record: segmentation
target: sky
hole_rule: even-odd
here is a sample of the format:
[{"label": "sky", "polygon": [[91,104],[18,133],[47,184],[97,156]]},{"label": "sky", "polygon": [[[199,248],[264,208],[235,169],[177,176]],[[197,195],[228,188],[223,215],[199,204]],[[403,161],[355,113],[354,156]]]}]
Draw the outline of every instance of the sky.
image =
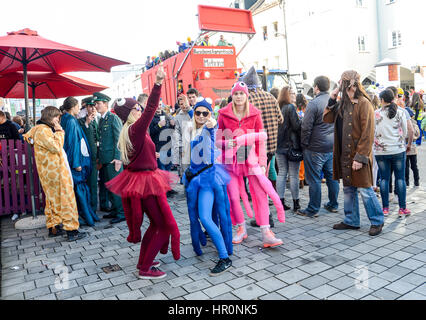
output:
[{"label": "sky", "polygon": [[[85,0],[72,0],[68,1],[48,0],[22,0],[18,1],[1,1],[0,36],[7,35],[7,32],[28,28],[37,31],[40,36],[55,41],[135,64],[144,64],[147,56],[157,56],[159,52],[168,49],[177,50],[176,41],[184,42],[189,37],[195,39],[199,33],[197,15],[197,6],[201,4],[228,7],[232,0]],[[97,73],[72,73],[78,76],[107,86],[111,85],[111,77],[105,74]]]}]

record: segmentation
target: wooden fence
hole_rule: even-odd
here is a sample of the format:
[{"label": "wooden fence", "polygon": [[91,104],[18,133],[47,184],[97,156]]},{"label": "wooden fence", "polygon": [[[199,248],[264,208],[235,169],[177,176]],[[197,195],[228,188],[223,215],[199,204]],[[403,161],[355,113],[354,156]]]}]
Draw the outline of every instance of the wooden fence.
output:
[{"label": "wooden fence", "polygon": [[[29,170],[30,166],[28,144],[17,140],[0,140],[0,155],[0,216],[15,213],[22,213],[26,212],[30,214],[32,213],[31,197],[30,178]],[[44,195],[40,185],[33,152],[31,152],[32,160],[35,205],[37,212],[44,207]]]}]

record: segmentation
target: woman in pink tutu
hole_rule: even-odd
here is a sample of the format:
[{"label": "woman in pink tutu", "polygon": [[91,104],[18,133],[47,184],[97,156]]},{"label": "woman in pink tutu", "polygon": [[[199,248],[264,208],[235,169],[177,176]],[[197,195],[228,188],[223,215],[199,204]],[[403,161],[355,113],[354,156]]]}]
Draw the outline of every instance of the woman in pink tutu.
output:
[{"label": "woman in pink tutu", "polygon": [[125,170],[105,185],[113,192],[122,197],[122,201],[126,219],[129,229],[128,242],[137,243],[141,241],[141,227],[143,219],[143,213],[146,213],[150,221],[150,225],[146,231],[142,240],[138,266],[140,279],[158,279],[166,277],[166,273],[158,269],[160,262],[154,260],[160,250],[165,255],[168,249],[169,240],[171,236],[171,249],[175,260],[180,259],[180,234],[175,220],[166,198],[166,192],[172,189],[170,184],[179,178],[166,171],[158,170],[155,147],[147,131],[158,107],[161,93],[161,87],[165,74],[161,65],[156,74],[156,81],[148,100],[147,105],[143,113],[140,105],[133,98],[118,99],[113,106],[115,112],[124,123],[118,143]]}]

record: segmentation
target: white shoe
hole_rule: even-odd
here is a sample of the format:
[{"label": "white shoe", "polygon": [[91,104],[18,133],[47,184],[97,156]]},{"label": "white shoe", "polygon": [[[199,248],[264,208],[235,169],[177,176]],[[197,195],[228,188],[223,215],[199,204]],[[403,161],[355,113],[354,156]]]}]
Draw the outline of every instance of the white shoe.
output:
[{"label": "white shoe", "polygon": [[248,237],[247,232],[245,226],[245,224],[240,224],[242,225],[238,225],[237,234],[233,237],[232,242],[234,244],[239,244],[245,239]]}]

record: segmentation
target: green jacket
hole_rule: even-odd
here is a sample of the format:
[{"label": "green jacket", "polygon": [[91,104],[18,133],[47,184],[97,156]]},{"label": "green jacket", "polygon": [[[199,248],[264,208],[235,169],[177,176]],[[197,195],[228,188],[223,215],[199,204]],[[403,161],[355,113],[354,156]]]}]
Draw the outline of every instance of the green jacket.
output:
[{"label": "green jacket", "polygon": [[91,154],[91,160],[95,162],[98,157],[98,147],[97,145],[99,141],[98,124],[96,120],[92,121],[89,125],[89,127],[86,127],[85,123],[87,117],[82,118],[78,119],[80,125],[88,141],[89,146]]},{"label": "green jacket", "polygon": [[98,154],[99,164],[107,164],[114,160],[120,160],[120,152],[118,148],[118,143],[120,132],[122,128],[122,122],[118,116],[108,111],[104,118],[101,117],[98,128],[99,140]]}]

